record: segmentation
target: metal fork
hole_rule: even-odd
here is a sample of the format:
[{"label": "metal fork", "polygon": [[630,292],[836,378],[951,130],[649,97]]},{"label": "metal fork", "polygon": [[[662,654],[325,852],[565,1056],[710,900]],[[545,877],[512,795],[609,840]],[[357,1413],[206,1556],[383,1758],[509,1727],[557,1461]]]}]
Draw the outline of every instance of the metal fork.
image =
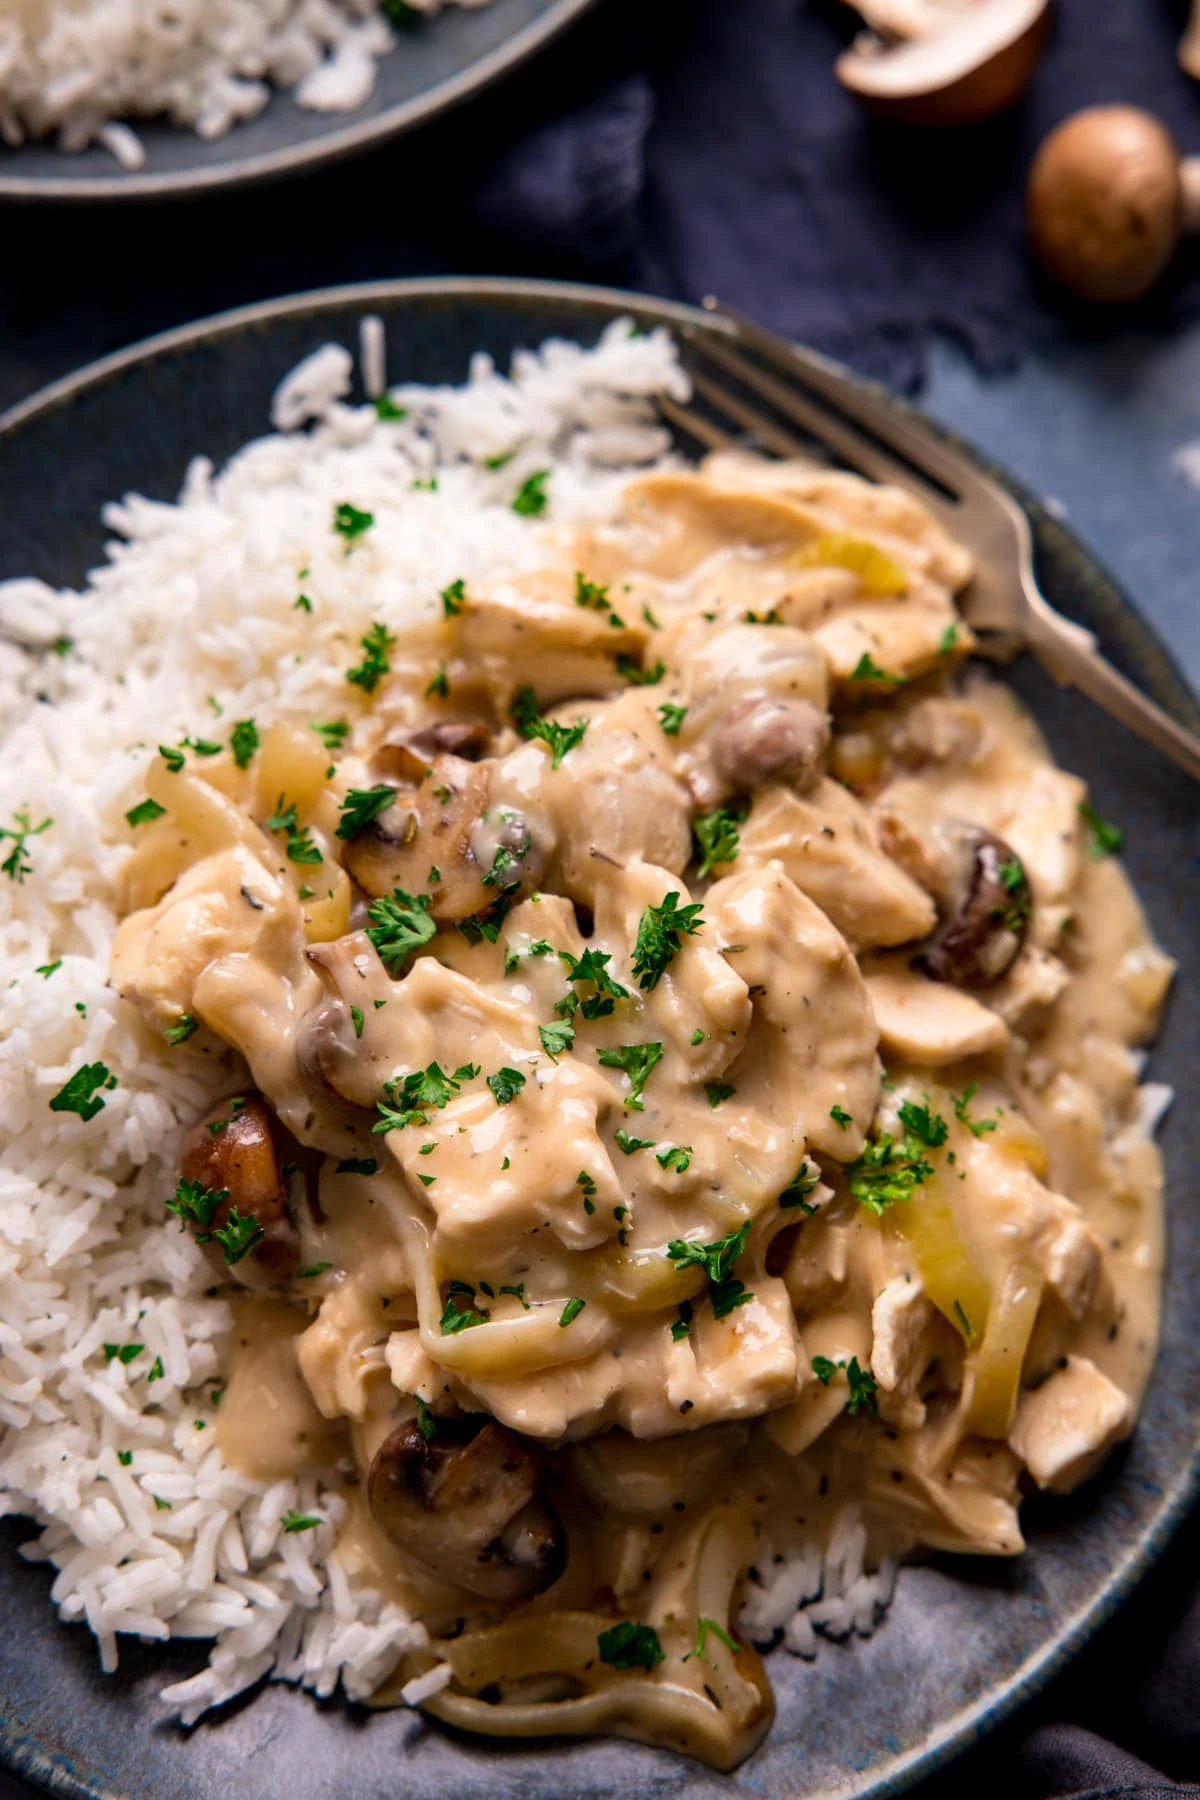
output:
[{"label": "metal fork", "polygon": [[[701,367],[688,363],[693,386],[712,413],[661,399],[660,408],[670,422],[710,449],[728,449],[749,432],[761,448],[786,458],[812,450],[782,422],[798,426],[848,466],[870,479],[907,488],[919,497],[937,520],[974,554],[975,572],[959,602],[962,615],[987,644],[1027,647],[1058,683],[1073,686],[1200,781],[1200,742],[1117,671],[1101,654],[1092,633],[1054,610],[1039,591],[1034,573],[1030,525],[1024,511],[1002,488],[968,464],[919,423],[898,416],[819,357],[766,330],[740,312],[709,297],[703,304],[715,316],[712,330],[684,327],[681,334]],[[712,374],[716,369],[768,404],[766,412]]]}]

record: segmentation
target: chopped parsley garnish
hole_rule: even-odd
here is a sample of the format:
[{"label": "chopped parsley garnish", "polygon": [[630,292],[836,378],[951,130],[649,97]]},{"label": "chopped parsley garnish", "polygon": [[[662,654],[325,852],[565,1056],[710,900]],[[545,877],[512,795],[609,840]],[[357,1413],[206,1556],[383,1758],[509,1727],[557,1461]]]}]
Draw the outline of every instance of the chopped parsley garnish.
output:
[{"label": "chopped parsley garnish", "polygon": [[594,583],[587,579],[580,571],[575,571],[575,603],[581,607],[608,614],[610,624],[619,628],[625,624],[615,613],[609,599],[609,586]]},{"label": "chopped parsley garnish", "polygon": [[693,1657],[705,1661],[704,1652],[709,1632],[735,1655],[741,1654],[741,1647],[718,1622],[705,1616],[700,1616],[697,1623],[697,1633],[694,1648],[681,1659],[685,1662]]},{"label": "chopped parsley garnish", "polygon": [[744,810],[719,808],[710,813],[698,815],[692,822],[692,831],[698,853],[701,859],[699,873],[704,878],[716,865],[729,863],[737,858],[740,840],[737,826],[746,816]]},{"label": "chopped parsley garnish", "polygon": [[165,1373],[161,1357],[160,1356],[155,1358],[154,1362],[147,1373],[146,1377],[148,1385],[158,1380],[163,1379]]},{"label": "chopped parsley garnish", "polygon": [[377,1174],[379,1165],[374,1157],[350,1157],[340,1160],[335,1167],[335,1173],[346,1173],[370,1177]]},{"label": "chopped parsley garnish", "polygon": [[621,1069],[629,1077],[630,1091],[625,1101],[627,1108],[643,1110],[642,1092],[653,1069],[663,1056],[663,1047],[660,1041],[633,1045],[623,1045],[616,1049],[598,1049],[597,1058],[602,1067]]},{"label": "chopped parsley garnish", "polygon": [[272,832],[284,832],[286,841],[286,855],[289,861],[302,865],[321,864],[324,859],[321,851],[312,839],[310,828],[299,826],[295,804],[285,804],[285,796],[281,794],[277,801],[275,813],[265,822],[265,828]]},{"label": "chopped parsley garnish", "polygon": [[334,1267],[331,1261],[323,1261],[311,1265],[298,1272],[297,1279],[308,1279],[318,1277]]},{"label": "chopped parsley garnish", "polygon": [[415,896],[398,887],[389,895],[373,901],[367,912],[371,923],[365,934],[374,946],[390,976],[396,976],[409,955],[436,936],[437,925],[429,915],[430,897],[425,894]]},{"label": "chopped parsley garnish", "polygon": [[166,1210],[180,1219],[182,1230],[188,1225],[195,1227],[197,1240],[201,1243],[210,1241],[212,1222],[219,1207],[229,1196],[229,1190],[224,1188],[217,1189],[205,1187],[200,1181],[180,1179],[173,1197],[165,1201]]},{"label": "chopped parsley garnish", "polygon": [[246,719],[235,723],[231,731],[230,746],[236,765],[240,769],[246,769],[259,747],[259,734],[254,719]]},{"label": "chopped parsley garnish", "polygon": [[362,663],[346,672],[346,682],[359,687],[368,693],[373,693],[380,680],[390,669],[389,654],[396,641],[393,635],[382,622],[374,622],[360,641],[364,654]]},{"label": "chopped parsley garnish", "polygon": [[333,517],[333,528],[345,541],[348,547],[358,538],[375,524],[375,518],[372,513],[360,510],[349,503],[340,503],[335,507]]},{"label": "chopped parsley garnish", "polygon": [[[482,885],[496,888],[503,892],[508,892],[520,886],[520,873],[517,865],[526,858],[532,845],[532,839],[527,829],[521,826],[515,845],[501,844],[496,849],[491,866],[482,877]],[[510,831],[520,823],[516,816],[502,808],[498,816]]]},{"label": "chopped parsley garnish", "polygon": [[515,449],[512,449],[497,453],[484,459],[484,466],[490,470],[495,471],[502,469],[513,460],[516,453]]},{"label": "chopped parsley garnish", "polygon": [[800,1209],[807,1216],[811,1216],[817,1211],[808,1201],[807,1196],[812,1193],[820,1181],[820,1171],[805,1159],[801,1163],[799,1169],[786,1189],[780,1194],[778,1202],[781,1209]]},{"label": "chopped parsley garnish", "polygon": [[784,620],[776,608],[771,608],[770,610],[760,614],[748,608],[742,615],[744,622],[759,625],[782,625]]},{"label": "chopped parsley garnish", "polygon": [[570,726],[561,725],[547,720],[538,713],[533,688],[525,687],[518,691],[513,703],[512,714],[514,723],[521,736],[528,740],[538,739],[546,743],[552,754],[552,768],[557,769],[567,754],[582,742],[587,730],[587,720],[581,720]]},{"label": "chopped parsley garnish", "polygon": [[183,739],[184,746],[192,750],[194,754],[203,757],[209,757],[221,754],[222,746],[214,741],[188,736]]},{"label": "chopped parsley garnish", "polygon": [[918,1106],[915,1102],[904,1101],[898,1109],[900,1122],[923,1144],[931,1148],[938,1148],[946,1142],[949,1129],[948,1123],[944,1117],[931,1111],[928,1104]]},{"label": "chopped parsley garnish", "polygon": [[470,944],[477,944],[483,941],[493,944],[497,942],[500,930],[512,905],[506,894],[501,893],[491,905],[456,922],[456,928]]},{"label": "chopped parsley garnish", "polygon": [[710,1108],[715,1108],[725,1100],[733,1096],[737,1091],[735,1086],[727,1083],[717,1082],[706,1082],[704,1086],[706,1095]]},{"label": "chopped parsley garnish", "polygon": [[453,1281],[448,1284],[448,1295],[439,1324],[441,1335],[456,1335],[464,1330],[487,1322],[490,1316],[487,1310],[477,1307],[475,1301],[475,1290],[470,1284]]},{"label": "chopped parsley garnish", "polygon": [[159,752],[169,772],[178,773],[183,769],[186,760],[184,752],[181,748],[159,744]]},{"label": "chopped parsley garnish", "polygon": [[733,1266],[745,1249],[751,1223],[747,1219],[738,1230],[708,1244],[699,1243],[692,1240],[671,1240],[667,1246],[667,1254],[678,1273],[692,1266],[700,1268],[706,1276],[714,1318],[720,1320],[753,1297],[742,1281],[732,1275]]},{"label": "chopped parsley garnish", "polygon": [[519,488],[511,503],[513,511],[522,517],[539,517],[545,512],[548,502],[548,496],[545,491],[545,485],[550,475],[550,470],[542,469],[533,472]]},{"label": "chopped parsley garnish", "polygon": [[[410,483],[410,488],[415,491],[438,492],[438,480],[436,476],[425,478],[415,477]],[[400,4],[400,0],[393,0],[393,4]]]},{"label": "chopped parsley garnish", "polygon": [[856,1357],[852,1357],[848,1363],[843,1360],[835,1362],[825,1356],[814,1356],[811,1360],[811,1367],[823,1386],[828,1387],[835,1373],[840,1370],[846,1373],[849,1390],[847,1412],[852,1416],[863,1410],[873,1413],[877,1411],[876,1401],[877,1383],[873,1375],[861,1367]]},{"label": "chopped parsley garnish", "polygon": [[146,1347],[139,1343],[121,1345],[105,1343],[102,1347],[106,1362],[116,1360],[127,1367]]},{"label": "chopped parsley garnish", "polygon": [[199,1021],[192,1015],[188,1013],[183,1013],[174,1025],[167,1027],[165,1034],[166,1041],[171,1047],[175,1047],[187,1041],[199,1028]]},{"label": "chopped parsley garnish", "polygon": [[[408,409],[393,402],[389,394],[385,392],[377,397],[374,404],[377,417],[381,422],[400,422],[408,417]],[[412,10],[406,6],[404,10]]]},{"label": "chopped parsley garnish", "polygon": [[657,1153],[656,1160],[662,1169],[684,1174],[689,1168],[693,1152],[691,1146],[675,1145]]},{"label": "chopped parsley garnish", "polygon": [[380,1118],[373,1128],[375,1133],[403,1129],[413,1123],[428,1125],[428,1110],[444,1108],[465,1080],[473,1079],[480,1072],[477,1064],[464,1064],[448,1075],[435,1060],[425,1068],[412,1071],[403,1077],[394,1077],[383,1085],[385,1098],[376,1103]]},{"label": "chopped parsley garnish", "polygon": [[835,1105],[830,1109],[829,1118],[843,1130],[849,1128],[853,1123],[852,1115],[839,1105]]},{"label": "chopped parsley garnish", "polygon": [[172,1510],[172,1503],[156,1494],[150,1494],[157,1511]]},{"label": "chopped parsley garnish", "polygon": [[960,1301],[956,1297],[953,1302],[952,1310],[962,1329],[964,1335],[969,1341],[975,1339],[975,1331]]},{"label": "chopped parsley garnish", "polygon": [[306,594],[301,592],[293,603],[293,610],[300,610],[311,615],[313,608],[311,598]]},{"label": "chopped parsley garnish", "polygon": [[444,663],[441,663],[434,675],[427,684],[424,690],[425,697],[448,698],[450,691],[450,686]]},{"label": "chopped parsley garnish", "polygon": [[68,636],[60,635],[54,639],[50,646],[51,653],[59,657],[66,657],[74,647],[74,640]]},{"label": "chopped parsley garnish", "polygon": [[693,1030],[689,1042],[692,1047],[696,1047],[706,1040],[708,1035],[702,1028],[698,1027]]},{"label": "chopped parsley garnish", "polygon": [[465,580],[459,577],[440,592],[443,614],[447,618],[461,614],[465,604]]},{"label": "chopped parsley garnish", "polygon": [[957,645],[959,636],[959,629],[956,621],[952,621],[944,630],[938,644],[938,655],[947,656],[953,653]]},{"label": "chopped parsley garnish", "polygon": [[364,1015],[361,1008],[351,1005],[349,1011],[356,1039],[362,1039],[364,1024]]},{"label": "chopped parsley garnish", "polygon": [[688,707],[670,703],[662,703],[657,708],[659,720],[664,734],[670,736],[678,735],[688,711]]},{"label": "chopped parsley garnish", "polygon": [[[133,828],[152,822],[165,814],[167,809],[152,798],[148,798],[125,813],[128,824]],[[6,873],[10,872],[9,863],[19,854],[15,850],[8,861],[1,865]]]},{"label": "chopped parsley garnish", "polygon": [[293,1534],[316,1528],[325,1522],[320,1516],[302,1513],[293,1509],[289,1509],[281,1516],[279,1521],[286,1534]]},{"label": "chopped parsley garnish", "polygon": [[951,1096],[956,1119],[977,1139],[997,1128],[997,1121],[993,1119],[978,1121],[971,1118],[968,1111],[970,1103],[978,1091],[978,1082],[970,1082],[961,1095]]},{"label": "chopped parsley garnish", "polygon": [[655,988],[671,962],[682,946],[682,934],[693,935],[700,930],[702,919],[702,905],[698,902],[682,907],[678,907],[679,891],[671,891],[659,906],[648,906],[641,915],[633,955],[632,968],[641,988],[648,991]]},{"label": "chopped parsley garnish", "polygon": [[350,729],[349,722],[344,720],[337,720],[322,723],[313,722],[310,727],[321,739],[327,750],[334,752],[343,746]]},{"label": "chopped parsley garnish", "polygon": [[[591,1020],[612,1015],[615,999],[629,998],[628,991],[608,973],[607,966],[611,959],[609,953],[587,949],[578,959],[565,950],[558,954],[568,970],[567,981],[572,984],[594,985],[595,993],[579,1000],[579,1009],[585,1019]],[[561,1001],[556,1009],[574,1013],[577,996],[571,994],[569,1007]]]},{"label": "chopped parsley garnish", "polygon": [[503,1068],[486,1078],[486,1084],[491,1091],[498,1105],[507,1105],[517,1097],[526,1083],[526,1076],[508,1066]]},{"label": "chopped parsley garnish", "polygon": [[630,1155],[637,1151],[655,1146],[656,1140],[642,1139],[631,1136],[619,1127],[615,1133],[615,1140],[619,1147],[626,1155]]},{"label": "chopped parsley garnish", "polygon": [[558,1321],[560,1327],[565,1327],[571,1324],[576,1317],[581,1313],[587,1303],[583,1298],[573,1297],[566,1302]]},{"label": "chopped parsley garnish", "polygon": [[213,1240],[221,1245],[226,1265],[235,1265],[266,1235],[264,1229],[255,1218],[241,1214],[235,1205],[231,1205],[226,1223],[212,1232]]},{"label": "chopped parsley garnish", "polygon": [[590,1216],[595,1212],[593,1197],[597,1191],[597,1184],[587,1171],[581,1170],[576,1178],[576,1184],[580,1187],[582,1195],[582,1202],[585,1213]]},{"label": "chopped parsley garnish", "polygon": [[437,1427],[436,1418],[427,1404],[419,1395],[414,1395],[417,1428],[422,1436],[427,1442],[432,1440],[437,1434]]},{"label": "chopped parsley garnish", "polygon": [[117,1080],[102,1061],[82,1065],[73,1073],[66,1083],[49,1101],[49,1109],[56,1112],[74,1112],[86,1123],[103,1110],[106,1103],[98,1090],[109,1090],[117,1086]]},{"label": "chopped parsley garnish", "polygon": [[538,1026],[538,1034],[543,1049],[551,1058],[555,1058],[573,1047],[575,1036],[575,1027],[567,1021]]},{"label": "chopped parsley garnish", "polygon": [[597,1642],[600,1661],[618,1669],[640,1668],[648,1671],[665,1658],[657,1631],[653,1626],[623,1620],[598,1634]]},{"label": "chopped parsley garnish", "polygon": [[867,1142],[862,1155],[846,1167],[846,1176],[851,1195],[878,1217],[891,1204],[908,1199],[916,1188],[935,1171],[921,1155],[919,1147],[910,1139],[897,1146],[892,1135],[886,1132]]},{"label": "chopped parsley garnish", "polygon": [[501,1285],[498,1291],[500,1295],[508,1295],[517,1299],[524,1310],[530,1310],[530,1304],[525,1297],[525,1283],[519,1283],[514,1285]]},{"label": "chopped parsley garnish", "polygon": [[688,1339],[691,1323],[694,1315],[692,1306],[690,1302],[684,1300],[677,1309],[678,1316],[670,1328],[670,1334],[673,1342],[678,1342]]},{"label": "chopped parsley garnish", "polygon": [[117,1452],[117,1459],[120,1466],[125,1467],[131,1466],[133,1458],[133,1452],[126,1450]]},{"label": "chopped parsley garnish", "polygon": [[1086,800],[1079,805],[1080,816],[1090,832],[1088,854],[1091,858],[1099,860],[1111,854],[1119,853],[1123,846],[1124,836],[1122,828],[1114,823],[1105,821]]},{"label": "chopped parsley garnish", "polygon": [[875,663],[869,652],[864,652],[851,672],[850,679],[854,681],[873,681],[896,685],[904,684],[907,678],[903,675],[892,673],[883,669]]},{"label": "chopped parsley garnish", "polygon": [[616,658],[616,670],[633,686],[642,686],[657,685],[663,678],[666,672],[666,667],[662,660],[657,660],[653,666],[647,668],[640,665],[631,658],[623,655]]},{"label": "chopped parsley garnish", "polygon": [[350,789],[342,803],[336,835],[340,840],[349,840],[363,830],[366,826],[394,804],[397,796],[397,789],[386,785],[380,785],[366,790]]},{"label": "chopped parsley garnish", "polygon": [[49,979],[58,969],[62,967],[62,958],[59,958],[52,962],[44,965],[37,966],[35,972],[44,979]]}]

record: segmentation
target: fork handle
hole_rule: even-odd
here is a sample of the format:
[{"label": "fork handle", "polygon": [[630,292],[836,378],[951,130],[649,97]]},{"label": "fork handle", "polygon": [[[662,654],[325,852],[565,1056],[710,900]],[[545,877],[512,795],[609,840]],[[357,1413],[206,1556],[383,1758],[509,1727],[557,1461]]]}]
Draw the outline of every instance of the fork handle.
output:
[{"label": "fork handle", "polygon": [[1027,646],[1057,682],[1077,688],[1141,738],[1153,745],[1194,779],[1200,782],[1200,738],[1179,724],[1123,676],[1097,651],[1092,634],[1055,612],[1040,596],[1032,597],[1027,629]]}]

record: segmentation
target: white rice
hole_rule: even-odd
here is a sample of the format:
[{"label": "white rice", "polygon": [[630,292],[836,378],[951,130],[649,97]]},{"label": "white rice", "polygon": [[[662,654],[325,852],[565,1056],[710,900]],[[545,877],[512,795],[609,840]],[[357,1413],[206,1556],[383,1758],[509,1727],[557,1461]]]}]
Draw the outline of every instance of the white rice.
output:
[{"label": "white rice", "polygon": [[[264,109],[274,88],[291,90],[299,106],[322,112],[351,111],[364,105],[374,91],[377,61],[404,43],[392,30],[378,0],[174,0],[166,7],[158,0],[5,0],[0,21],[0,141],[15,147],[30,139],[55,135],[62,150],[77,151],[100,141],[126,170],[137,170],[145,159],[140,139],[121,119],[164,115],[206,139],[218,138]],[[412,11],[431,16],[448,3],[477,8],[489,0],[407,0]]]},{"label": "white rice", "polygon": [[763,1553],[747,1584],[738,1623],[745,1637],[765,1649],[780,1641],[788,1653],[809,1659],[817,1656],[818,1632],[832,1639],[870,1636],[891,1600],[898,1571],[897,1559],[885,1555],[875,1573],[865,1570],[867,1534],[857,1508],[850,1504],[838,1514],[824,1553],[815,1544],[797,1555]]},{"label": "white rice", "polygon": [[[105,510],[116,539],[83,593],[59,592],[34,579],[0,583],[0,827],[11,830],[18,812],[49,828],[28,839],[26,878],[0,882],[0,1410],[0,1512],[32,1514],[45,1528],[26,1553],[54,1566],[53,1601],[63,1619],[87,1621],[106,1669],[116,1667],[119,1635],[216,1639],[208,1668],[165,1693],[187,1722],[269,1673],[327,1694],[366,1695],[426,1633],[397,1606],[352,1585],[334,1552],[342,1501],[317,1481],[256,1481],[227,1467],[213,1440],[217,1390],[232,1317],[199,1250],[164,1212],[180,1131],[241,1073],[164,1044],[106,984],[115,922],[112,881],[128,851],[122,813],[139,798],[148,748],[192,732],[224,736],[236,719],[311,721],[353,712],[343,674],[373,620],[401,634],[452,580],[521,569],[538,561],[539,526],[512,511],[513,494],[534,470],[549,469],[550,522],[609,517],[631,464],[662,457],[669,445],[647,401],[656,392],[688,393],[666,333],[638,336],[621,320],[590,353],[559,342],[515,357],[510,380],[477,355],[465,388],[393,388],[407,419],[381,423],[373,406],[348,407],[349,357],[335,346],[319,350],[276,394],[276,416],[316,425],[252,442],[220,473],[198,456],[175,506],[130,495]],[[90,1122],[47,1106],[75,1069],[102,1061],[117,1080]],[[350,556],[331,527],[334,506],[347,500],[377,516]],[[437,1668],[417,1677],[409,1698],[427,1696],[445,1676]],[[288,1511],[320,1519],[302,1532],[281,1528]],[[368,332],[368,355],[378,376],[384,346]],[[301,568],[312,614],[295,609]],[[104,1346],[141,1346],[124,1361]]]}]

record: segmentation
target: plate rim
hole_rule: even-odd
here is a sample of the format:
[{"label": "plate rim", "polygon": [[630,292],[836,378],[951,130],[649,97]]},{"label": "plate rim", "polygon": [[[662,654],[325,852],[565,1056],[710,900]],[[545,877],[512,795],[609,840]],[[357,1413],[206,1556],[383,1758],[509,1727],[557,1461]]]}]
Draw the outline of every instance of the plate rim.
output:
[{"label": "plate rim", "polygon": [[[591,8],[596,0],[551,0],[544,14],[517,29],[506,41],[433,86],[366,119],[338,126],[310,144],[244,155],[216,168],[178,172],[116,171],[110,175],[33,177],[5,173],[3,157],[20,157],[21,149],[5,150],[0,158],[0,199],[36,205],[40,201],[74,203],[201,197],[234,186],[249,186],[307,172],[383,144],[440,116],[495,82],[540,51]],[[70,156],[63,152],[63,163],[69,166]]]},{"label": "plate rim", "polygon": [[[0,445],[22,427],[119,375],[164,354],[209,344],[247,328],[308,314],[316,321],[329,312],[387,301],[452,300],[557,302],[602,309],[617,318],[628,311],[666,323],[714,328],[713,315],[686,303],[604,286],[517,277],[435,276],[343,284],[242,306],[148,337],[59,378],[0,414]],[[1200,1497],[1200,1422],[1189,1458],[1149,1525],[1123,1551],[1095,1595],[1075,1609],[1065,1626],[1001,1683],[944,1722],[923,1743],[866,1773],[867,1781],[827,1790],[809,1800],[883,1800],[938,1772],[1009,1719],[1048,1684],[1114,1614],[1162,1554]],[[1156,652],[1178,712],[1194,727],[1200,724],[1200,699],[1166,643],[1107,565],[1074,530],[1058,521],[1019,478],[899,394],[825,356],[827,366],[883,399],[891,408],[932,428],[943,441],[1002,482],[1031,516],[1038,529],[1080,549]],[[0,1719],[0,1769],[61,1800],[126,1800],[112,1791],[88,1785],[57,1757]]]}]

